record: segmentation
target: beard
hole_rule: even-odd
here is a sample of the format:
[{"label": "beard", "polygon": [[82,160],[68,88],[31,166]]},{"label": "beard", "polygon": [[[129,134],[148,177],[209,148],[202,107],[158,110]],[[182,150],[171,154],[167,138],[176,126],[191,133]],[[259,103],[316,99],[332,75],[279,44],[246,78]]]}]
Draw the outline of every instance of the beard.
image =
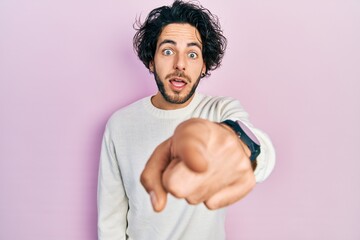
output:
[{"label": "beard", "polygon": [[[154,75],[157,86],[159,91],[165,100],[170,103],[175,104],[182,104],[187,102],[194,94],[196,90],[201,78],[201,74],[200,74],[195,83],[188,94],[182,97],[180,95],[178,92],[174,92],[173,96],[167,93],[165,89],[163,81],[162,82],[154,67]],[[172,74],[172,76],[177,76],[186,78],[189,82],[190,83],[191,82],[190,78],[184,75],[184,74],[180,72],[178,73]],[[169,76],[165,77],[168,78]]]}]

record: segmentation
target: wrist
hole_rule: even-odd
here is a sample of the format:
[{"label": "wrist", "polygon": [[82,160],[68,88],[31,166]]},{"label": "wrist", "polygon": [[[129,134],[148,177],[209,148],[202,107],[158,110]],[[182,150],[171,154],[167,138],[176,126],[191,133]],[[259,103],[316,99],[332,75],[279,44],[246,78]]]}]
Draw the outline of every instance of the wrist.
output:
[{"label": "wrist", "polygon": [[240,140],[241,145],[242,145],[246,155],[250,159],[253,170],[255,170],[255,169],[257,165],[256,159],[260,153],[260,147],[259,142],[255,135],[252,132],[246,125],[239,121],[227,120],[221,122],[222,127],[223,126],[227,129],[233,132]]},{"label": "wrist", "polygon": [[232,128],[226,124],[222,122],[223,123],[220,123],[221,126],[228,130],[229,133],[238,139],[240,143],[244,150],[247,157],[250,158],[251,154],[251,152],[248,146],[243,142]]}]

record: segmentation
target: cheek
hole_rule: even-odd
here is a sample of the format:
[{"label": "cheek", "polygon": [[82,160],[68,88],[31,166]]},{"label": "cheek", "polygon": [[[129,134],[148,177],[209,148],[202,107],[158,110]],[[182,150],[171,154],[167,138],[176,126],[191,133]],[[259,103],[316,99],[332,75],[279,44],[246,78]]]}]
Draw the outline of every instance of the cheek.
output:
[{"label": "cheek", "polygon": [[192,74],[197,75],[201,74],[201,72],[202,72],[204,68],[204,64],[200,62],[196,62],[198,63],[192,63],[189,65],[191,68],[191,70]]},{"label": "cheek", "polygon": [[172,68],[173,64],[173,60],[170,58],[166,58],[166,59],[161,57],[157,57],[156,59],[155,57],[155,64],[157,72],[160,72],[165,70],[166,71],[170,68]]}]

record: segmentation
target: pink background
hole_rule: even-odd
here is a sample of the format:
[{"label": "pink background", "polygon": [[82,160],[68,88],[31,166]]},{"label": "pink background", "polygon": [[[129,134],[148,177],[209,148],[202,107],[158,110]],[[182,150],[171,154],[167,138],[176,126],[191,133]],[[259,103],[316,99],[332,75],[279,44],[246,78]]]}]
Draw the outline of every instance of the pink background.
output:
[{"label": "pink background", "polygon": [[[270,135],[277,150],[277,166],[271,177],[264,183],[259,185],[247,198],[228,209],[227,227],[228,239],[272,239],[276,240],[337,239],[360,240],[360,173],[359,141],[360,135],[360,2],[355,0],[255,1],[233,1],[203,0],[202,4],[219,16],[229,43],[222,67],[200,85],[200,92],[216,95],[229,95],[239,99],[250,114],[252,122]],[[89,1],[81,0],[49,1],[1,0],[0,6],[0,239],[96,240],[96,194],[98,163],[100,144],[105,122],[113,111],[137,99],[156,92],[154,81],[132,51],[133,23],[137,15],[144,16],[153,8],[172,1]]]}]

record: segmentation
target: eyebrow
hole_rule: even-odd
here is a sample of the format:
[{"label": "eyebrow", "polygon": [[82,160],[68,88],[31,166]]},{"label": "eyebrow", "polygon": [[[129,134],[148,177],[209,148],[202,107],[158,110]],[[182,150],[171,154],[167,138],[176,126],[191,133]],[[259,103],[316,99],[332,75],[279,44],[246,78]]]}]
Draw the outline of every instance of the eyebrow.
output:
[{"label": "eyebrow", "polygon": [[[160,43],[158,47],[162,46],[164,44],[171,44],[176,46],[176,42],[172,40],[168,39],[163,40],[161,43]],[[191,42],[187,44],[187,47],[195,46],[199,48],[201,51],[202,49],[202,48],[200,44],[196,42]]]}]

